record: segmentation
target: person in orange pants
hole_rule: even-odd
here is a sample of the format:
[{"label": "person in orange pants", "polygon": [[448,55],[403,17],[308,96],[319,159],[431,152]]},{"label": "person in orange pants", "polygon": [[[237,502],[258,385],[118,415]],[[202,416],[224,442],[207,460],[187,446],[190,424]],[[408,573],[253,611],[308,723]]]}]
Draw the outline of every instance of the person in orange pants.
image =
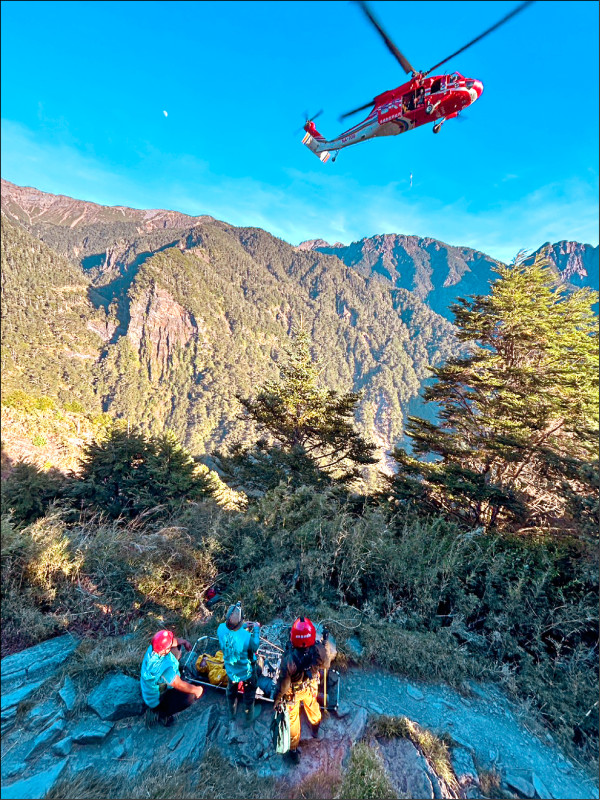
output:
[{"label": "person in orange pants", "polygon": [[300,755],[299,745],[301,728],[300,707],[303,705],[314,738],[319,738],[319,729],[321,721],[321,710],[318,703],[317,696],[320,678],[319,669],[329,667],[334,653],[329,651],[321,642],[316,643],[316,628],[308,618],[299,617],[292,626],[289,645],[282,658],[278,680],[274,695],[274,703],[276,711],[282,704],[284,700],[287,704],[290,720],[290,745],[289,758],[294,763],[298,763]]},{"label": "person in orange pants", "polygon": [[[291,753],[299,753],[298,749],[301,731],[300,709],[302,705],[314,736],[318,736],[318,732],[321,721],[321,711],[317,699],[317,695],[319,683],[318,677],[307,682],[292,693],[290,698],[287,703],[290,721],[290,749]],[[293,754],[291,758],[295,760]]]}]

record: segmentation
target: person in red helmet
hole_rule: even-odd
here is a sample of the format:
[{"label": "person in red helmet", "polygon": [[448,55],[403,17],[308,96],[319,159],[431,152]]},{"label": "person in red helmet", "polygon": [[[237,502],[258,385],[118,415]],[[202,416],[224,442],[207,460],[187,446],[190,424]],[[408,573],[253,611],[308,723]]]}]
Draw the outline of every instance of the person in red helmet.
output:
[{"label": "person in red helmet", "polygon": [[303,705],[314,738],[320,738],[321,711],[317,699],[320,678],[319,669],[328,669],[335,655],[335,649],[325,645],[327,634],[324,630],[324,642],[317,642],[316,629],[310,619],[300,616],[292,625],[289,644],[281,660],[279,676],[274,695],[274,704],[276,711],[285,700],[289,712],[290,726],[290,750],[288,756],[293,763],[298,763],[300,755],[299,747],[301,726],[299,706]]},{"label": "person in red helmet", "polygon": [[191,646],[187,639],[175,637],[172,631],[162,630],[155,634],[142,662],[140,681],[142,696],[147,708],[155,714],[162,725],[169,727],[174,723],[174,715],[193,704],[203,693],[203,688],[189,683],[180,679],[179,662],[183,647],[190,652]]}]

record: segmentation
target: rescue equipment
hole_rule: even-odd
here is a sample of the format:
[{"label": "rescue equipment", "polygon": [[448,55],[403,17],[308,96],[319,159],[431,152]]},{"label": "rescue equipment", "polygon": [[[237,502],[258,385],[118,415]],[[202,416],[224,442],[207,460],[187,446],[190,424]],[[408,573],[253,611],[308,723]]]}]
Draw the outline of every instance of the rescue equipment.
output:
[{"label": "rescue equipment", "polygon": [[213,657],[204,653],[196,660],[196,669],[198,674],[207,676],[210,684],[214,686],[227,686],[227,677],[224,665],[224,659],[222,651],[218,650]]},{"label": "rescue equipment", "polygon": [[290,730],[290,720],[287,705],[284,705],[275,709],[275,713],[271,725],[271,732],[273,745],[277,754],[286,754],[290,749],[290,743],[291,739]]}]

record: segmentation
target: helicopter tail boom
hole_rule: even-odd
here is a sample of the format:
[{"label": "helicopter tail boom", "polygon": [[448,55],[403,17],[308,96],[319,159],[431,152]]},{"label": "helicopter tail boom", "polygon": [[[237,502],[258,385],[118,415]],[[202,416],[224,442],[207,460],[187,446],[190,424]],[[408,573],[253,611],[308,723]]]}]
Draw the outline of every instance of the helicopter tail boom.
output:
[{"label": "helicopter tail boom", "polygon": [[326,144],[326,140],[319,134],[317,139],[307,131],[302,141],[324,164],[330,157],[330,152],[324,148],[324,144]]}]

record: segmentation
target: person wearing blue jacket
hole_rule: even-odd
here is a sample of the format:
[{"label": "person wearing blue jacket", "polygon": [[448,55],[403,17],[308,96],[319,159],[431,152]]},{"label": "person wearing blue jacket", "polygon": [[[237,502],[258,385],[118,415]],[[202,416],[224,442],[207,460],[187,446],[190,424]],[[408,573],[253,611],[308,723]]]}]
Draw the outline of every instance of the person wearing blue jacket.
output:
[{"label": "person wearing blue jacket", "polygon": [[260,708],[255,708],[255,700],[258,677],[256,662],[256,654],[260,641],[260,625],[255,622],[244,623],[241,601],[230,607],[227,612],[225,621],[218,626],[217,634],[221,649],[223,653],[225,669],[228,679],[226,694],[229,718],[231,723],[235,718],[239,683],[243,682],[243,700],[246,722],[248,724],[252,723],[260,713]]}]

